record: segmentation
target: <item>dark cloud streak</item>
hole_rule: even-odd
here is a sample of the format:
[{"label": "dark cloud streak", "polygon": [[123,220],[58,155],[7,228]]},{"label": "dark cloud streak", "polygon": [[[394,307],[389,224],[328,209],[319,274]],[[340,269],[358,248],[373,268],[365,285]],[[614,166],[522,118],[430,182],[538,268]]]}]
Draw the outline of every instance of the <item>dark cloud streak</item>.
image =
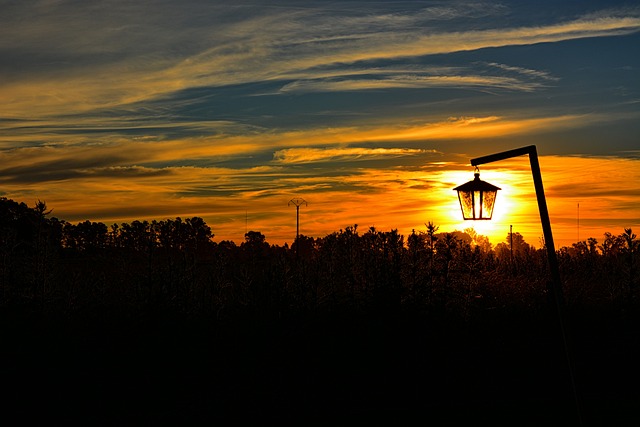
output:
[{"label": "dark cloud streak", "polygon": [[91,178],[102,178],[106,179],[113,178],[138,178],[166,176],[172,173],[169,169],[150,169],[137,166],[126,167],[114,166],[124,163],[123,158],[111,157],[80,160],[72,159],[63,159],[55,161],[34,163],[34,164],[0,169],[0,178],[3,182],[16,184],[72,180]]}]

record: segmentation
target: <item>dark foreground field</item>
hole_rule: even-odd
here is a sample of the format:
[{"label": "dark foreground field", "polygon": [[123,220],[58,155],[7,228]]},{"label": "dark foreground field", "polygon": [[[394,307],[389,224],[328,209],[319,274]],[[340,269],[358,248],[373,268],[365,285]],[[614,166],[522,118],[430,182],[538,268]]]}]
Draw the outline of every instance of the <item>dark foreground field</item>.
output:
[{"label": "dark foreground field", "polygon": [[433,224],[406,237],[371,227],[361,234],[354,225],[320,238],[298,236],[292,247],[270,245],[262,233],[248,230],[242,243],[214,242],[211,229],[200,217],[107,225],[86,220],[76,225],[48,216],[51,212],[42,201],[32,207],[0,197],[0,373],[2,425],[79,425],[83,426],[200,425],[374,425],[640,426],[640,284],[639,280],[640,244],[630,227],[618,235],[607,232],[601,244],[594,238],[557,250],[566,330],[562,334],[549,274],[547,251],[530,247],[518,233],[508,235],[509,244],[492,245],[474,231],[439,233]]},{"label": "dark foreground field", "polygon": [[95,314],[73,319],[2,313],[2,418],[16,421],[7,425],[25,425],[35,420],[40,425],[228,425],[232,424],[351,425],[373,422],[377,425],[577,425],[640,426],[640,349],[637,317],[620,308],[569,314],[567,326],[577,401],[558,324],[552,313],[526,318],[504,313],[488,313],[481,319],[452,319],[444,313],[360,313],[348,309],[301,318],[280,319],[269,322],[236,321],[223,324],[201,319],[184,320],[163,313],[132,320]]}]

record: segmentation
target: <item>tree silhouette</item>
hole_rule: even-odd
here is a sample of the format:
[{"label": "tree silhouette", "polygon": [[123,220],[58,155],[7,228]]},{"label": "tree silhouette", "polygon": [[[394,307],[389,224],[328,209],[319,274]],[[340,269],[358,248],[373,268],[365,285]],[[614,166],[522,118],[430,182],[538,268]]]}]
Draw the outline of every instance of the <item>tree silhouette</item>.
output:
[{"label": "tree silhouette", "polygon": [[[239,246],[230,241],[214,242],[212,229],[199,217],[141,221],[110,225],[87,220],[73,224],[53,217],[45,203],[38,201],[33,207],[0,198],[0,280],[3,306],[22,303],[45,310],[96,316],[109,313],[134,317],[170,312],[174,315],[204,316],[226,322],[252,317],[271,321],[292,316],[313,316],[340,311],[350,313],[415,311],[422,314],[443,309],[467,319],[483,315],[483,310],[517,306],[524,312],[534,312],[542,303],[548,273],[543,249],[533,249],[519,233],[507,234],[507,243],[500,242],[492,250],[490,242],[472,229],[440,233],[438,225],[428,222],[425,231],[413,231],[406,239],[395,229],[383,231],[371,226],[361,235],[356,224],[318,238],[299,236],[297,261],[293,247],[271,245],[260,231],[249,231]],[[567,300],[575,306],[629,302],[634,300],[637,286],[638,239],[629,227],[619,234],[605,233],[601,245],[594,237],[558,251]],[[509,264],[511,236],[518,269],[514,271]]]},{"label": "tree silhouette", "polygon": [[636,278],[635,268],[634,257],[637,252],[640,245],[640,241],[636,240],[636,234],[632,232],[632,228],[625,228],[623,233],[621,235],[622,240],[626,243],[626,247],[624,247],[624,252],[626,253],[628,274],[628,290],[630,299],[634,297],[635,284]]}]

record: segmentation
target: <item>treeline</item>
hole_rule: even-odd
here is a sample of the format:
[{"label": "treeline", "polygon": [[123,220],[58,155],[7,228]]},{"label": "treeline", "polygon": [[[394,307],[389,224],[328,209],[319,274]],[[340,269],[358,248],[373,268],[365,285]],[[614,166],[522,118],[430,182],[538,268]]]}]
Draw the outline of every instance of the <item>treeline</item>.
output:
[{"label": "treeline", "polygon": [[[486,238],[469,230],[440,233],[436,225],[428,223],[425,231],[415,231],[405,238],[395,230],[381,231],[371,227],[362,233],[355,224],[320,238],[300,236],[291,247],[270,245],[262,233],[250,230],[239,245],[231,241],[214,242],[212,229],[199,217],[115,224],[109,227],[102,223],[86,221],[73,224],[53,217],[43,201],[33,207],[0,197],[0,306],[4,312],[61,316],[139,318],[169,313],[188,318],[206,318],[216,322],[265,321],[335,313],[449,313],[461,319],[485,316],[493,312],[534,313],[548,306],[547,291],[548,276],[545,250],[533,248],[516,232],[494,248]],[[620,234],[605,233],[602,243],[593,238],[558,250],[565,299],[570,307],[633,305],[636,298],[638,282],[639,242],[630,228]]]}]

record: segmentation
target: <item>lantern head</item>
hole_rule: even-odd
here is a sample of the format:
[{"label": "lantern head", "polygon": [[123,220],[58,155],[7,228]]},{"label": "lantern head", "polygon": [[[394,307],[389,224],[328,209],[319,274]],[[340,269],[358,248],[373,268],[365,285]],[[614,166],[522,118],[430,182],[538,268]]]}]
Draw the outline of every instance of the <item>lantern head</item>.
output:
[{"label": "lantern head", "polygon": [[491,220],[497,193],[501,189],[487,182],[480,180],[477,166],[472,180],[453,189],[458,192],[458,196],[464,220]]}]

